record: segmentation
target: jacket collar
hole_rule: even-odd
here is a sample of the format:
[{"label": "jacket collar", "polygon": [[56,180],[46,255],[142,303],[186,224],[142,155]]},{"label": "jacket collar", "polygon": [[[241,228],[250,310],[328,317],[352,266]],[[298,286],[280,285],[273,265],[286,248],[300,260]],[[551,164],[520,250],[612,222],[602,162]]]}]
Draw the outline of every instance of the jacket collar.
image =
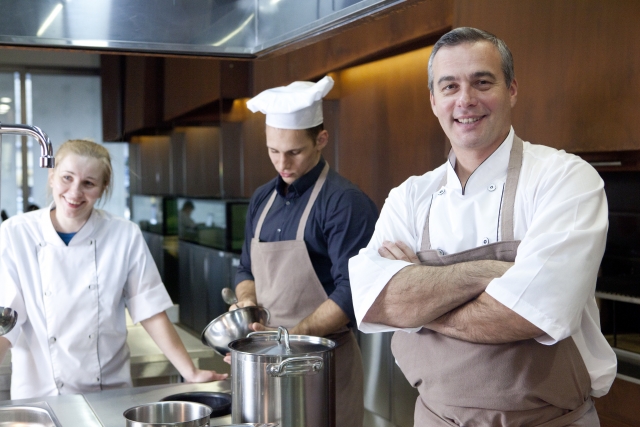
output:
[{"label": "jacket collar", "polygon": [[[42,215],[40,219],[41,226],[45,242],[57,246],[66,246],[55,230],[50,216],[50,212],[55,209],[55,203],[53,202],[49,205],[49,209],[42,209]],[[96,227],[96,225],[99,220],[100,212],[95,209],[94,208],[88,220],[70,241],[69,246],[76,246],[81,245],[90,240]]]}]

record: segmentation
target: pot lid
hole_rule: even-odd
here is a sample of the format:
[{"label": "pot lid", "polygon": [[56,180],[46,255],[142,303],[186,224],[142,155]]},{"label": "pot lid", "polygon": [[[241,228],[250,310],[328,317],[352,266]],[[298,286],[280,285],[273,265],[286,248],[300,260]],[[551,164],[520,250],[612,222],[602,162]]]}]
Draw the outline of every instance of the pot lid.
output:
[{"label": "pot lid", "polygon": [[314,353],[320,353],[332,350],[337,344],[333,341],[325,338],[305,335],[289,335],[287,329],[279,326],[278,331],[269,331],[255,332],[250,334],[245,338],[234,341],[229,344],[229,349],[245,353],[258,355],[281,356],[296,355]]}]

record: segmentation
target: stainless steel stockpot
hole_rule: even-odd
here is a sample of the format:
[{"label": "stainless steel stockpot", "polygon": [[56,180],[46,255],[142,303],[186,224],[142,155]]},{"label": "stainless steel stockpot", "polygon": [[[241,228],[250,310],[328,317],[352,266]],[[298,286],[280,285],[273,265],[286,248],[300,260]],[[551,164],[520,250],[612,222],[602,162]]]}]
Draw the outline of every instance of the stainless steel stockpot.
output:
[{"label": "stainless steel stockpot", "polygon": [[126,420],[126,427],[208,427],[212,410],[209,406],[198,403],[178,401],[168,401],[164,402],[157,402],[133,407],[122,413]]},{"label": "stainless steel stockpot", "polygon": [[231,358],[232,410],[232,423],[278,423],[283,427],[335,427],[335,367],[333,363],[335,342],[325,338],[302,335],[289,335],[285,328],[280,327],[277,332],[255,332],[247,337],[230,343]]}]

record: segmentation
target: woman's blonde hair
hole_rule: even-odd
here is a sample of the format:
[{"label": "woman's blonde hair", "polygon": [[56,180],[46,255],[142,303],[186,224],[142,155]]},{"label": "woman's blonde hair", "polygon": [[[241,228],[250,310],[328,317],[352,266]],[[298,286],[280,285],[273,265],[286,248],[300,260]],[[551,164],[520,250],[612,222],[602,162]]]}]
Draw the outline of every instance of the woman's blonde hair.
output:
[{"label": "woman's blonde hair", "polygon": [[113,172],[110,155],[107,149],[103,146],[90,140],[79,139],[65,141],[58,149],[55,156],[55,161],[56,167],[61,163],[66,156],[70,153],[85,157],[97,159],[102,167],[102,177],[103,191],[102,195],[106,200],[110,197],[112,190],[112,178]]}]

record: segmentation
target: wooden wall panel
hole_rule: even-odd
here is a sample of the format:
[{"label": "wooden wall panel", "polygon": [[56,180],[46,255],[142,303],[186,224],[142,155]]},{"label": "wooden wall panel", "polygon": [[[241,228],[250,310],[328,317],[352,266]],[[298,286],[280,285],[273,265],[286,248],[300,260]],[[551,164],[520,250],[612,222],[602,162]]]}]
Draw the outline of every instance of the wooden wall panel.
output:
[{"label": "wooden wall panel", "polygon": [[640,26],[637,21],[640,14],[640,2],[633,0],[623,0],[612,2],[600,0],[563,1],[549,0],[456,0],[454,10],[454,26],[473,26],[492,32],[505,41],[514,55],[516,75],[519,85],[518,102],[514,110],[514,128],[520,136],[533,142],[565,149],[572,152],[634,150],[640,149],[640,121],[635,118],[636,105],[640,91]]},{"label": "wooden wall panel", "polygon": [[164,101],[164,120],[170,120],[217,100],[220,98],[220,61],[206,58],[199,59],[181,58],[165,58]]},{"label": "wooden wall panel", "polygon": [[345,70],[338,74],[341,88],[340,107],[339,162],[341,174],[355,183],[381,208],[390,190],[400,184],[412,175],[420,175],[444,163],[445,135],[430,107],[427,77],[427,64],[431,48],[425,48],[410,53]]},{"label": "wooden wall panel", "polygon": [[446,32],[451,27],[453,10],[453,0],[410,0],[382,16],[364,20],[331,37],[286,53],[254,61],[253,93],[256,94],[271,87],[285,85],[296,80],[309,80],[357,62],[361,62],[368,57],[379,57],[384,51]]}]

